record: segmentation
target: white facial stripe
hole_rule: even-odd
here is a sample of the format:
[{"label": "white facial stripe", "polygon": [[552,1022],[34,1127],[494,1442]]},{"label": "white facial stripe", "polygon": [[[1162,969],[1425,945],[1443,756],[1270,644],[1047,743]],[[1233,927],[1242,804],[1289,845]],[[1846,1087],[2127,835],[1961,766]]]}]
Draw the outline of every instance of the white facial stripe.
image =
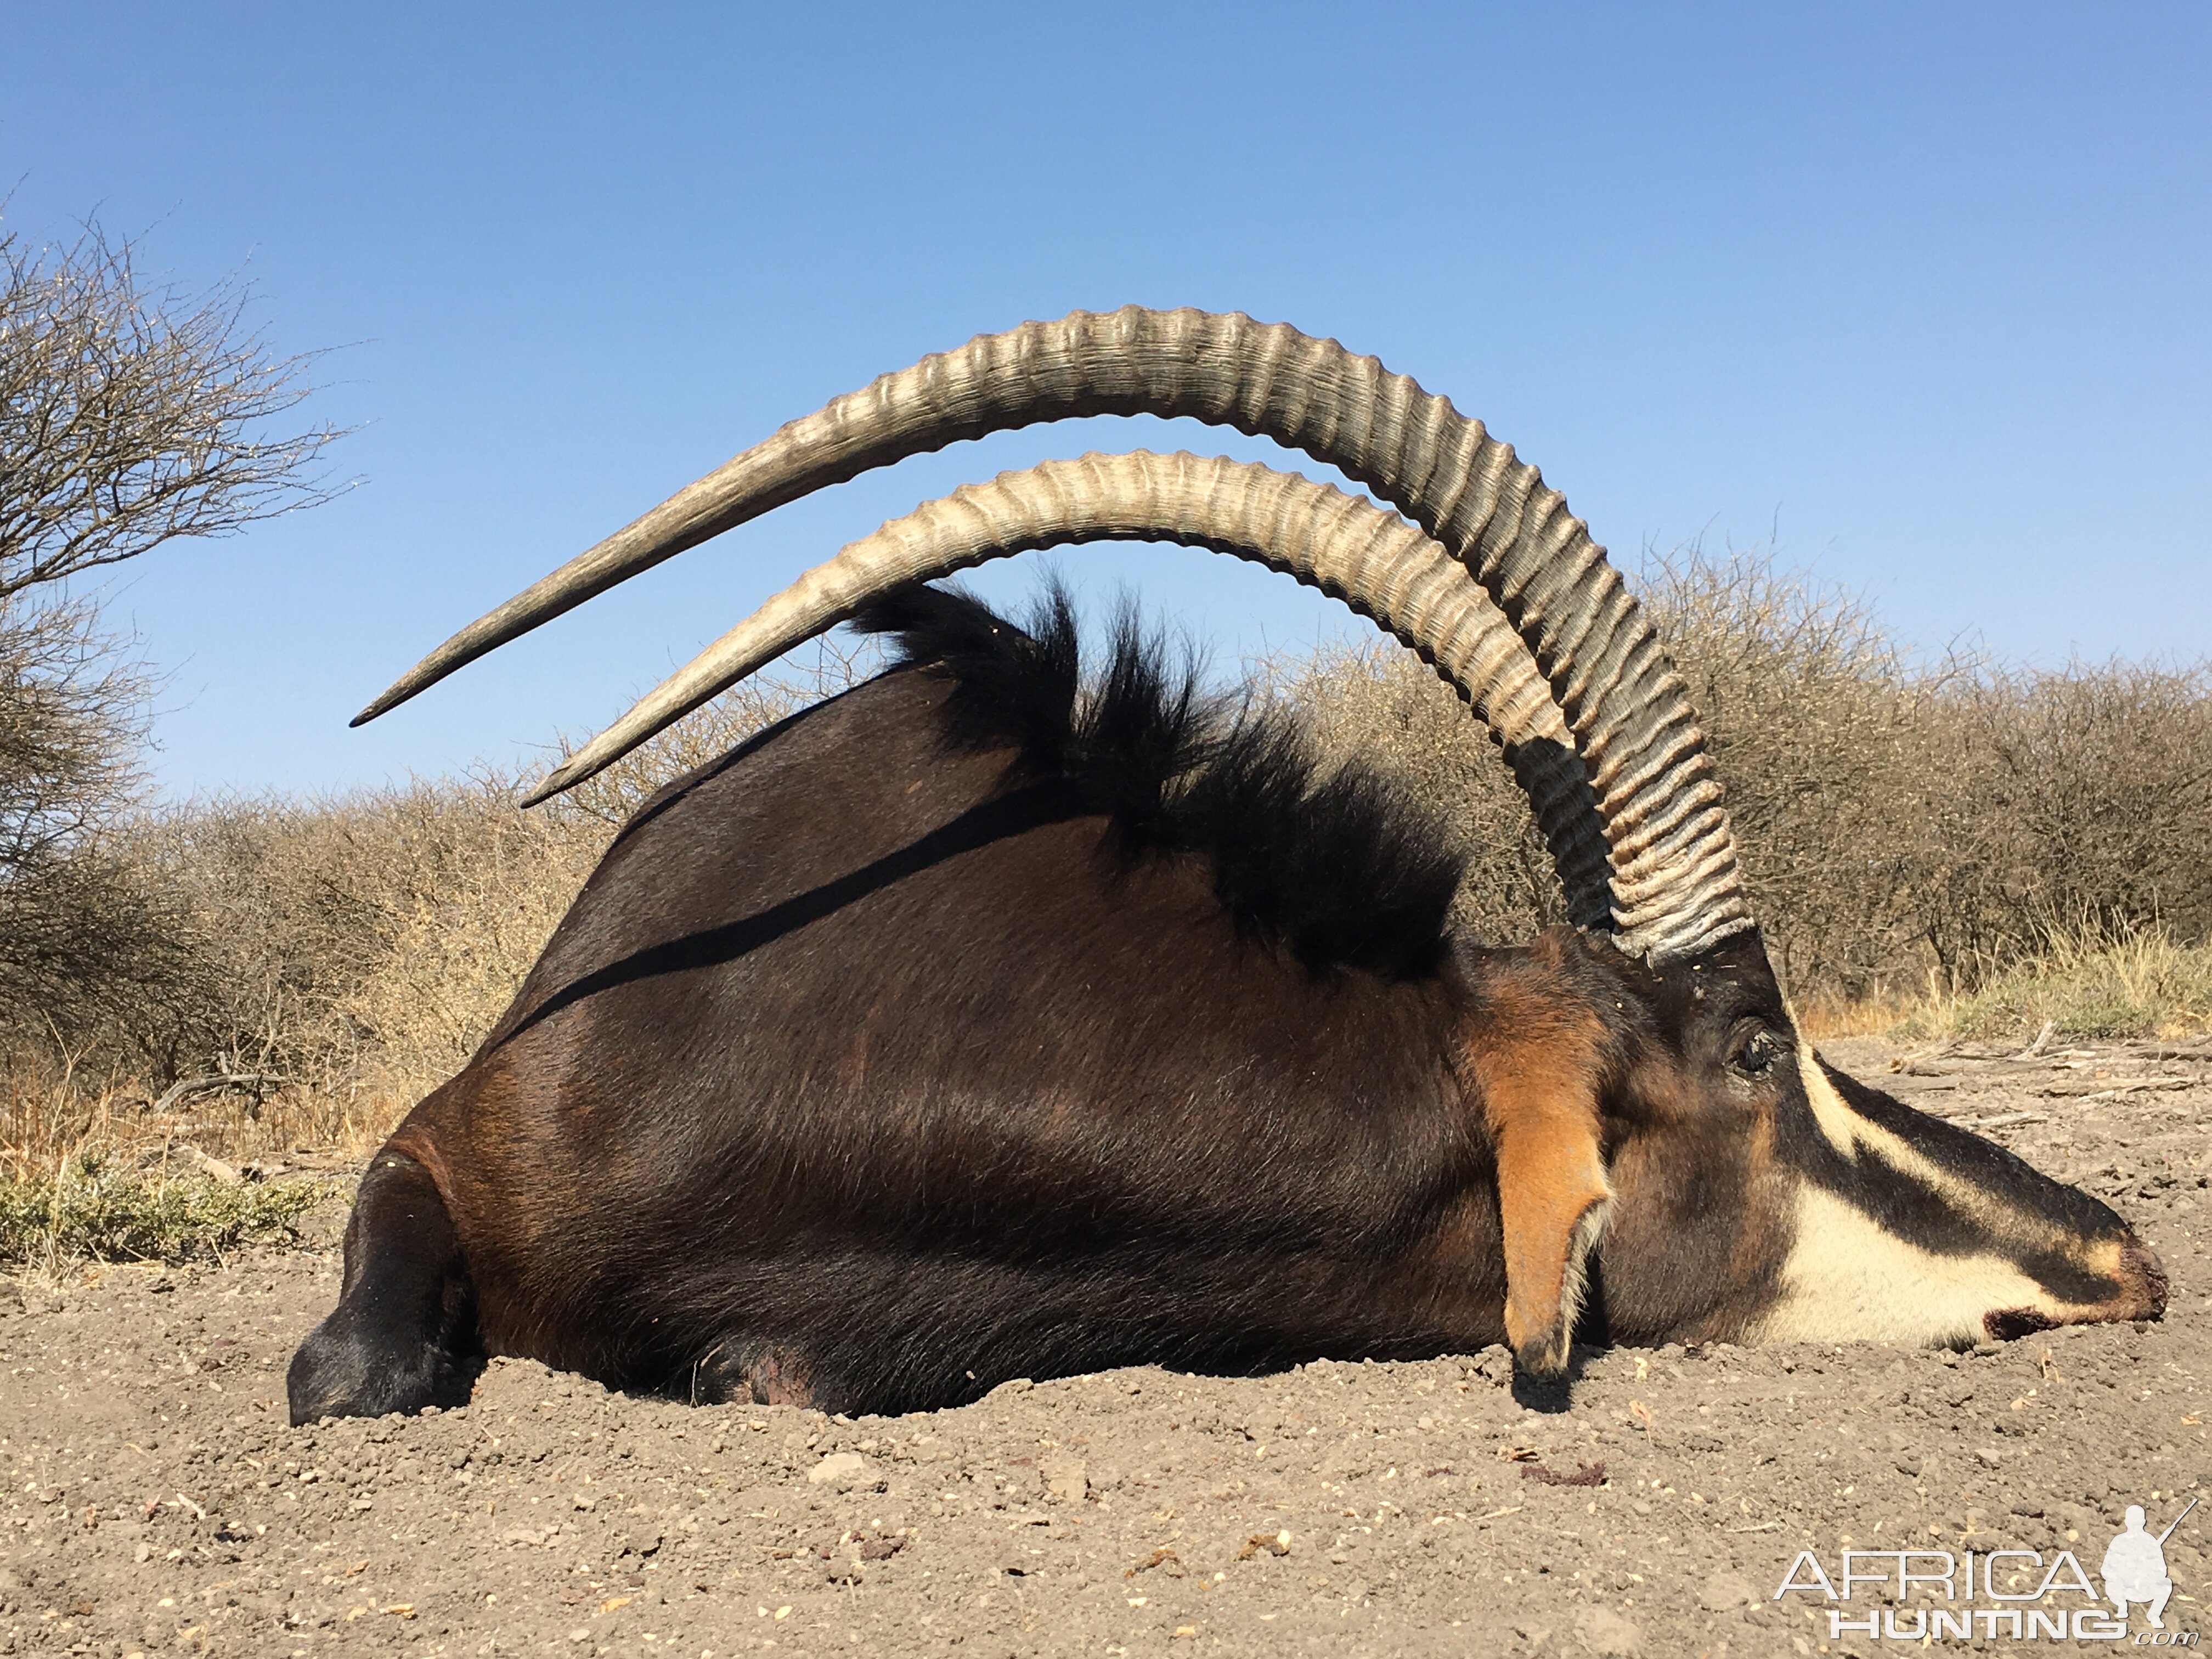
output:
[{"label": "white facial stripe", "polygon": [[[1823,1135],[1843,1157],[1856,1162],[1862,1146],[1875,1152],[1890,1167],[1931,1188],[1948,1205],[1990,1231],[1994,1243],[2062,1252],[2089,1270],[2112,1277],[2119,1272],[2119,1247],[2115,1241],[2091,1245],[2045,1218],[2020,1209],[1936,1163],[1893,1132],[1854,1111],[1828,1079],[1811,1046],[1801,1040],[1798,1051],[1801,1075],[1814,1119]],[[2031,1305],[2024,1302],[2014,1304],[1992,1303],[1990,1307]]]},{"label": "white facial stripe", "polygon": [[1886,1231],[1874,1219],[1814,1182],[1805,1182],[1798,1190],[1796,1239],[1782,1273],[1782,1294],[1756,1329],[1753,1340],[1868,1340],[1921,1345],[1973,1341],[1984,1336],[1984,1315],[2000,1310],[2034,1309],[2059,1322],[2082,1312],[2057,1302],[2019,1268],[1995,1255],[1945,1256],[1930,1252]]},{"label": "white facial stripe", "polygon": [[1857,1145],[1862,1133],[1874,1127],[1851,1110],[1829,1081],[1811,1046],[1801,1038],[1797,1050],[1801,1077],[1818,1127],[1841,1156],[1856,1162]]}]

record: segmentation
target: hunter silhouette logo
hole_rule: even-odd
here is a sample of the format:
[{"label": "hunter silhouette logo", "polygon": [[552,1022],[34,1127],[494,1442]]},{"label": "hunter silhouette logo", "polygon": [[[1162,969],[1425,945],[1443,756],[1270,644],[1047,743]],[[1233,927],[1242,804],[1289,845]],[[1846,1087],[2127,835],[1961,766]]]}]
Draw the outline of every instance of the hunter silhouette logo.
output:
[{"label": "hunter silhouette logo", "polygon": [[2130,1602],[2144,1602],[2149,1625],[2154,1629],[2164,1629],[2162,1614],[2173,1589],[2163,1554],[2163,1544],[2197,1503],[2194,1498],[2163,1531],[2153,1537],[2145,1528],[2145,1511],[2140,1505],[2130,1505],[2124,1513],[2124,1530],[2113,1539],[2105,1553],[2100,1569],[2107,1598],[2114,1604],[2120,1620],[2127,1619]]},{"label": "hunter silhouette logo", "polygon": [[2132,1638],[2135,1646],[2196,1648],[2198,1632],[2167,1631],[2163,1614],[2175,1589],[2165,1562],[2164,1545],[2198,1502],[2193,1498],[2159,1534],[2148,1531],[2144,1508],[2132,1504],[2100,1562],[2103,1594],[2071,1549],[2045,1553],[2021,1548],[1843,1550],[1833,1577],[1812,1549],[1799,1552],[1771,1599],[1807,1594],[1826,1601],[1830,1639],[1853,1635],[1924,1644],[1944,1638],[2027,1641],[2126,1641],[2131,1605],[2142,1607],[2149,1629]]}]

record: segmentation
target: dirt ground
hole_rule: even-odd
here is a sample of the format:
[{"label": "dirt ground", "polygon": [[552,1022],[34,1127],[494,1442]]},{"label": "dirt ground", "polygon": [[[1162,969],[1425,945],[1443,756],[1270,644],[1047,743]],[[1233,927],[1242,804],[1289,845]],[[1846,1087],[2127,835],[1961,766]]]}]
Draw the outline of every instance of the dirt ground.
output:
[{"label": "dirt ground", "polygon": [[[315,1655],[325,1652],[726,1656],[775,1648],[793,1654],[1519,1654],[1783,1655],[1899,1647],[1831,1630],[1820,1595],[1773,1595],[1801,1549],[1836,1577],[1842,1549],[2074,1550],[2092,1575],[2131,1502],[2160,1529],[2212,1481],[2212,1046],[2108,1045],[2009,1061],[1987,1047],[1923,1056],[1895,1073],[1896,1050],[1863,1039],[1828,1045],[1832,1059],[1926,1109],[1974,1125],[2118,1206],[2165,1257],[2173,1296],[2163,1324],[2068,1330],[1962,1354],[1859,1346],[1589,1353],[1566,1402],[1516,1400],[1504,1351],[1406,1364],[1320,1364],[1268,1379],[1218,1380],[1140,1370],[1005,1387],[966,1409],[848,1422],[790,1407],[694,1407],[617,1395],[529,1363],[495,1363],[465,1411],[289,1429],[283,1375],[295,1343],[334,1301],[339,1263],[329,1250],[248,1256],[218,1268],[109,1267],[0,1286],[0,1653]],[[2212,1633],[2212,1504],[2172,1533],[2167,1632]],[[2024,1652],[1999,1620],[1954,1649]],[[1994,1583],[2033,1591],[2037,1571],[2012,1557]]]}]

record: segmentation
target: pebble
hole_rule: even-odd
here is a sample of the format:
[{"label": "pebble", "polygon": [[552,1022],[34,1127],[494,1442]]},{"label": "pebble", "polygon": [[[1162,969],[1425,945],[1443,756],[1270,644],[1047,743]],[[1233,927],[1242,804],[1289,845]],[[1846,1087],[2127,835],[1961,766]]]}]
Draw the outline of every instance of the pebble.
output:
[{"label": "pebble", "polygon": [[1638,1652],[1642,1632],[1634,1623],[1609,1607],[1597,1607],[1586,1611],[1577,1621],[1577,1630],[1585,1645],[1594,1653],[1608,1656],[1626,1656]]},{"label": "pebble", "polygon": [[842,1489],[856,1484],[866,1473],[866,1462],[861,1455],[853,1452],[838,1452],[825,1456],[806,1474],[807,1482],[815,1485],[835,1485]]},{"label": "pebble", "polygon": [[1759,1590],[1747,1578],[1734,1573],[1719,1573],[1708,1577],[1699,1591],[1699,1604],[1709,1611],[1719,1612],[1757,1604],[1761,1598]]}]

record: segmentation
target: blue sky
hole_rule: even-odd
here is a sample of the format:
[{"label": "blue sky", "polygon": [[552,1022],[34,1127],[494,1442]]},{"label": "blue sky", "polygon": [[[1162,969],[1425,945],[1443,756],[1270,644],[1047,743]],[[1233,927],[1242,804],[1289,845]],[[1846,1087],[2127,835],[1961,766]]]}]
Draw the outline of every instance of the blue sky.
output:
[{"label": "blue sky", "polygon": [[[556,731],[593,729],[768,593],[881,520],[969,477],[1087,447],[1188,447],[1261,456],[1268,447],[1194,426],[1122,421],[1032,429],[904,463],[744,526],[504,649],[362,732],[345,719],[451,630],[789,417],[925,353],[1030,317],[1134,302],[1243,310],[1334,336],[1446,393],[1534,460],[1625,562],[1647,544],[1778,540],[1785,559],[1869,594],[1899,635],[1929,647],[1968,635],[2007,658],[2204,657],[2212,643],[2212,9],[2176,5],[1212,7],[36,7],[11,18],[0,155],[13,228],[50,238],[88,212],[143,240],[146,265],[195,288],[243,271],[281,347],[333,346],[320,412],[363,428],[337,453],[360,489],[233,540],[167,548],[113,584],[114,605],[168,676],[156,770],[166,791],[336,787],[529,756]],[[1235,657],[1358,624],[1282,580],[1187,550],[1076,551],[1056,562],[1097,593],[1124,582]],[[1035,586],[1028,558],[980,580],[996,596]]]}]

